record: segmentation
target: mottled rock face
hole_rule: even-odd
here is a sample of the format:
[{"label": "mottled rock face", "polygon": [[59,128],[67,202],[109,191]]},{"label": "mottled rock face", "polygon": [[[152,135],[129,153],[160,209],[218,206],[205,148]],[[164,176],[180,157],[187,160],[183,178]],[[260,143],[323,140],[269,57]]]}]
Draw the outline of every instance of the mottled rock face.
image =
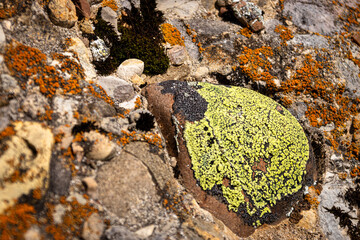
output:
[{"label": "mottled rock face", "polygon": [[172,81],[168,81],[155,85],[151,85],[145,89],[145,95],[148,99],[150,109],[157,119],[166,137],[170,154],[178,157],[178,165],[183,179],[183,183],[195,197],[202,207],[208,210],[224,222],[236,233],[243,236],[248,235],[254,231],[253,226],[257,227],[264,223],[272,223],[283,217],[290,207],[292,201],[303,185],[309,153],[308,140],[299,123],[286,109],[271,99],[249,89],[217,85],[206,83],[191,83]]}]

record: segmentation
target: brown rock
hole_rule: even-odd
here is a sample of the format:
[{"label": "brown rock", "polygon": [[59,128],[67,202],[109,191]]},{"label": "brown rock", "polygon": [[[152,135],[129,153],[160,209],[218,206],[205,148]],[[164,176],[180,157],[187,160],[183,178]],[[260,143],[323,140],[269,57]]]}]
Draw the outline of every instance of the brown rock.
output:
[{"label": "brown rock", "polygon": [[356,44],[360,46],[360,33],[358,32],[356,32],[352,34],[352,39]]},{"label": "brown rock", "polygon": [[88,19],[90,18],[91,11],[90,9],[90,5],[88,1],[89,0],[72,0],[78,10],[79,13],[83,16]]},{"label": "brown rock", "polygon": [[71,0],[51,0],[48,5],[48,13],[51,21],[56,25],[63,27],[70,28],[74,26],[77,20],[76,10],[75,6],[72,2]]},{"label": "brown rock", "polygon": [[171,64],[175,65],[176,66],[183,64],[186,59],[186,51],[184,46],[177,45],[167,51],[167,54],[170,60]]},{"label": "brown rock", "polygon": [[250,25],[251,30],[254,32],[258,32],[264,29],[265,28],[262,22],[257,20],[255,22]]}]

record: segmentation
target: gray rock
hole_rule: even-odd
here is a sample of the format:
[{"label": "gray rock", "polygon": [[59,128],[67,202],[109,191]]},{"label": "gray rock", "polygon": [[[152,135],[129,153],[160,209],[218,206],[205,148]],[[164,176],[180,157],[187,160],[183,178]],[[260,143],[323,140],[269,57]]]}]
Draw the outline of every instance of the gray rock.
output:
[{"label": "gray rock", "polygon": [[184,46],[182,46],[176,45],[167,51],[167,54],[170,60],[171,64],[175,65],[176,66],[183,64],[186,59],[186,50]]},{"label": "gray rock", "polygon": [[72,178],[72,174],[69,168],[64,167],[65,163],[61,162],[61,158],[52,158],[51,162],[50,163],[50,174],[49,191],[55,194],[60,196],[64,196],[68,195],[69,190],[70,182]]},{"label": "gray rock", "polygon": [[97,40],[91,42],[90,47],[94,60],[95,61],[104,61],[110,54],[110,48],[108,48],[103,40],[98,38]]},{"label": "gray rock", "polygon": [[45,114],[46,112],[46,106],[49,106],[49,103],[47,98],[41,94],[39,93],[32,93],[34,94],[27,95],[25,99],[22,104],[22,108],[24,112],[28,114],[32,119],[36,119],[40,116]]},{"label": "gray rock", "polygon": [[139,240],[139,239],[134,232],[132,232],[127,228],[123,226],[112,226],[112,227],[105,231],[105,235],[108,240]]},{"label": "gray rock", "polygon": [[334,14],[331,10],[331,5],[332,3],[325,0],[300,0],[302,1],[294,0],[284,1],[284,8],[283,13],[287,16],[291,16],[294,24],[301,28],[314,32],[326,35],[329,35],[333,33],[338,30],[336,23],[338,16]]},{"label": "gray rock", "polygon": [[155,225],[152,224],[152,225],[147,226],[138,230],[135,232],[137,236],[142,239],[146,239],[150,237],[153,233],[155,228]]},{"label": "gray rock", "polygon": [[83,228],[82,237],[85,240],[100,240],[101,237],[105,227],[105,225],[103,221],[100,217],[98,213],[93,213],[86,221],[84,224]]},{"label": "gray rock", "polygon": [[114,143],[111,142],[108,137],[98,132],[94,131],[92,131],[84,133],[84,139],[85,137],[87,144],[85,145],[89,146],[85,152],[85,156],[88,158],[95,160],[109,160],[113,155],[115,151],[115,147]]},{"label": "gray rock", "polygon": [[[114,213],[119,217],[125,219],[125,224],[133,229],[137,229],[152,224],[161,208],[158,204],[160,198],[157,194],[157,189],[154,180],[147,167],[142,162],[143,159],[139,159],[136,155],[134,156],[132,150],[134,146],[132,143],[124,147],[122,154],[100,168],[97,175],[98,189],[99,199],[108,210]],[[136,145],[137,152],[143,152],[144,150],[140,148]],[[129,145],[131,149],[129,153]]]},{"label": "gray rock", "polygon": [[125,81],[119,78],[112,76],[106,76],[108,77],[103,77],[99,78],[98,83],[106,92],[107,94],[115,100],[121,103],[122,102],[128,101],[132,99],[135,95],[134,89],[133,89],[132,85]]},{"label": "gray rock", "polygon": [[16,79],[11,76],[7,74],[2,74],[0,77],[1,81],[0,82],[0,86],[1,90],[2,90],[7,93],[16,94],[20,93],[20,87],[18,84]]},{"label": "gray rock", "polygon": [[287,42],[287,43],[292,45],[296,45],[300,44],[306,47],[319,48],[317,49],[324,48],[329,49],[330,47],[330,46],[327,39],[322,36],[309,34],[305,34],[303,35],[295,35],[294,38],[288,41]]},{"label": "gray rock", "polygon": [[117,24],[118,18],[117,14],[114,10],[109,7],[103,7],[101,10],[101,17],[102,19],[110,24],[114,27],[115,32],[119,33],[118,32],[117,28],[118,30]]},{"label": "gray rock", "polygon": [[115,108],[103,100],[97,98],[93,98],[89,101],[91,101],[91,103],[83,103],[79,108],[79,113],[84,115],[87,116],[91,116],[98,121],[102,121],[104,118],[111,117],[116,115],[116,111]]},{"label": "gray rock", "polygon": [[127,130],[127,126],[129,125],[129,122],[127,118],[111,117],[107,117],[109,118],[104,118],[102,119],[100,124],[101,128],[107,131],[108,132],[110,132],[120,136],[120,135],[124,134],[122,132],[122,130]]},{"label": "gray rock", "polygon": [[75,6],[71,0],[51,0],[48,5],[48,9],[50,20],[56,25],[63,27],[70,28],[74,26],[77,20],[76,10]]},{"label": "gray rock", "polygon": [[74,109],[79,105],[78,101],[66,96],[58,95],[60,96],[56,96],[53,100],[53,104],[54,116],[57,116],[56,121],[61,125],[63,125],[67,124],[72,125],[76,123],[77,121],[78,120],[74,118]]},{"label": "gray rock", "polygon": [[358,66],[356,66],[354,62],[348,59],[340,59],[335,62],[335,65],[338,70],[340,74],[340,78],[344,79],[346,82],[345,88],[349,93],[350,95],[354,95],[359,98],[360,94],[360,82],[359,73],[360,71]]}]

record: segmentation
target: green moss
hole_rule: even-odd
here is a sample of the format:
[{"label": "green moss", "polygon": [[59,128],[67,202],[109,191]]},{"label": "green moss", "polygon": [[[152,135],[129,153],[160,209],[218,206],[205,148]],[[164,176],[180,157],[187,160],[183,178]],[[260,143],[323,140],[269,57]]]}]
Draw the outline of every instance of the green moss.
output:
[{"label": "green moss", "polygon": [[[192,162],[192,167],[195,176],[203,190],[211,190],[217,185],[222,191],[223,195],[228,203],[228,209],[238,213],[240,207],[245,208],[248,216],[252,217],[253,225],[257,226],[263,223],[263,217],[271,212],[270,208],[276,204],[282,198],[298,192],[301,188],[306,165],[309,155],[308,140],[300,125],[292,115],[287,110],[271,99],[249,89],[216,85],[205,83],[197,83],[202,87],[196,91],[209,103],[204,118],[199,121],[187,122],[185,126],[185,140]],[[230,180],[230,184],[223,185],[224,178]]]},{"label": "green moss", "polygon": [[144,73],[147,74],[152,75],[165,73],[169,66],[169,60],[165,53],[164,49],[161,44],[162,39],[159,25],[163,22],[163,20],[161,12],[156,10],[156,4],[154,0],[140,0],[140,12],[133,4],[131,10],[127,12],[127,16],[123,16],[121,21],[118,24],[118,30],[121,34],[121,38],[119,38],[110,24],[101,19],[100,10],[95,25],[95,33],[99,38],[103,39],[110,48],[110,55],[104,62],[94,62],[95,66],[99,73],[105,75],[110,74],[115,71],[120,64],[127,59],[132,58],[136,58],[144,61]]}]

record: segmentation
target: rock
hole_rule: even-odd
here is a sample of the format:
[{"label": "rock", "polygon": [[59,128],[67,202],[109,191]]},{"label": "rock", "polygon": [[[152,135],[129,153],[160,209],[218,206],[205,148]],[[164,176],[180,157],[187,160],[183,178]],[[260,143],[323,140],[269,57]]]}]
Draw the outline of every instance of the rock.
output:
[{"label": "rock", "polygon": [[100,217],[98,213],[93,213],[86,221],[84,224],[83,228],[82,237],[85,240],[100,240],[100,239],[105,228],[105,225],[103,221]]},{"label": "rock", "polygon": [[[353,41],[359,46],[360,46],[360,33],[358,32],[354,33],[353,32],[352,36],[351,36]],[[1,36],[1,32],[0,34]],[[1,39],[0,41],[1,43]]]},{"label": "rock", "polygon": [[96,193],[98,184],[97,183],[94,178],[90,177],[85,177],[87,178],[82,179],[82,181],[86,188],[87,193],[92,197],[96,197],[97,194]]},{"label": "rock", "polygon": [[116,115],[116,111],[114,107],[103,100],[98,98],[94,98],[90,100],[90,104],[86,102],[82,104],[81,105],[79,109],[79,113],[85,116],[90,117],[95,120],[97,121],[101,121],[105,118],[111,117]]},{"label": "rock", "polygon": [[332,10],[331,4],[325,0],[317,0],[301,1],[291,0],[284,2],[284,7],[283,12],[287,17],[291,17],[292,20],[295,25],[309,31],[319,33],[325,35],[329,35],[340,29],[340,27],[337,27],[336,24],[338,18]]},{"label": "rock", "polygon": [[123,62],[120,65],[117,70],[117,76],[121,78],[122,79],[129,81],[135,74],[139,76],[143,73],[144,69],[144,62],[138,59],[128,59]]},{"label": "rock", "polygon": [[16,79],[11,76],[7,74],[4,74],[0,75],[1,82],[0,83],[0,89],[6,93],[10,94],[14,94],[15,95],[19,94],[21,90],[20,87],[17,82]]},{"label": "rock", "polygon": [[[98,183],[98,198],[107,209],[121,218],[124,218],[127,226],[134,228],[140,228],[153,223],[156,219],[157,213],[160,209],[158,205],[160,198],[157,194],[157,189],[152,176],[149,172],[147,166],[143,164],[141,159],[133,155],[134,151],[128,152],[129,146],[135,146],[131,143],[125,147],[120,156],[115,157],[112,161],[101,166],[98,172],[96,180]],[[142,152],[144,150],[137,148],[136,153]]]},{"label": "rock", "polygon": [[359,92],[360,84],[360,76],[359,78],[360,71],[358,66],[356,66],[354,62],[348,59],[341,59],[343,60],[336,59],[335,64],[334,64],[336,68],[335,68],[338,72],[340,76],[339,75],[340,78],[345,80],[345,88],[350,96],[351,95],[352,95],[356,97],[360,97],[360,90]]},{"label": "rock", "polygon": [[106,239],[111,240],[139,240],[139,239],[134,232],[132,232],[127,228],[123,226],[113,226],[106,230],[105,233]]},{"label": "rock", "polygon": [[209,74],[209,70],[208,67],[202,66],[198,68],[195,73],[194,76],[196,80],[200,81]]},{"label": "rock", "polygon": [[62,162],[60,158],[54,158],[51,160],[50,167],[50,175],[49,188],[49,192],[51,192],[60,196],[64,196],[68,195],[69,191],[70,184],[72,177],[72,175],[71,171],[68,167],[64,167],[65,163]]},{"label": "rock", "polygon": [[77,38],[71,38],[72,44],[68,48],[68,49],[77,53],[80,63],[84,70],[86,80],[89,81],[96,78],[97,76],[94,66],[91,63],[91,53],[82,40],[76,37]]},{"label": "rock", "polygon": [[91,42],[90,47],[94,61],[105,61],[110,54],[110,48],[107,47],[105,43],[102,39],[99,38],[94,41]]},{"label": "rock", "polygon": [[0,26],[0,46],[3,47],[3,46],[6,42],[6,39],[5,34],[3,30],[1,23]]},{"label": "rock", "polygon": [[123,130],[127,130],[127,128],[129,124],[129,122],[127,118],[111,117],[107,117],[109,118],[104,118],[102,119],[100,124],[101,128],[108,132],[110,132],[120,136],[124,133],[122,133]]},{"label": "rock", "polygon": [[50,129],[43,127],[40,123],[32,122],[22,122],[18,121],[13,123],[14,127],[14,134],[4,143],[9,147],[0,154],[0,181],[2,182],[2,186],[0,189],[0,214],[8,207],[13,205],[20,196],[29,194],[34,189],[39,189],[44,192],[48,185],[50,160],[52,148],[54,144],[54,140],[53,135]]},{"label": "rock", "polygon": [[118,18],[117,14],[114,10],[109,7],[103,7],[101,10],[101,18],[105,21],[112,25],[116,33],[118,33],[118,29],[117,24]]},{"label": "rock", "polygon": [[72,97],[59,95],[53,98],[53,109],[54,113],[57,117],[56,122],[60,124],[58,125],[64,125],[66,124],[73,125],[77,123],[76,117],[75,119],[74,115],[74,109],[79,105],[78,101],[71,98]]},{"label": "rock", "polygon": [[34,94],[27,95],[25,99],[22,104],[22,108],[24,112],[28,114],[32,119],[36,119],[40,117],[38,116],[42,116],[45,115],[47,109],[45,108],[49,106],[49,105],[48,101],[46,97],[39,93],[32,93]]},{"label": "rock", "polygon": [[138,86],[145,84],[145,82],[143,78],[137,75],[134,75],[130,80],[132,83]]},{"label": "rock", "polygon": [[3,23],[3,27],[7,30],[11,30],[12,26],[12,25],[11,21],[7,20],[3,20],[2,25]]},{"label": "rock", "polygon": [[[168,81],[146,87],[144,92],[149,104],[149,109],[155,116],[166,140],[170,156],[177,156],[179,168],[184,186],[193,195],[200,205],[222,221],[233,231],[240,236],[247,236],[255,230],[247,224],[258,226],[262,224],[284,219],[286,214],[299,196],[303,181],[303,176],[310,154],[308,140],[300,125],[292,115],[283,107],[271,99],[249,89],[201,83]],[[256,189],[251,190],[255,185],[257,189],[274,189],[275,183],[284,193],[272,190],[271,196],[259,196]],[[246,191],[248,197],[252,198],[255,204],[263,207],[251,207],[252,214],[241,191]],[[280,175],[290,172],[294,172],[291,183],[278,179]],[[229,205],[219,200],[216,196],[225,197]],[[293,201],[283,200],[283,196],[292,196]],[[230,176],[244,176],[242,172],[248,172],[244,179]],[[236,214],[237,210],[244,212],[241,218]],[[232,175],[232,168],[236,169],[237,174]],[[272,168],[281,170],[275,174]],[[258,196],[256,201],[251,194]],[[268,146],[264,152],[264,143]],[[310,182],[312,176],[306,176]],[[204,190],[212,192],[208,195]],[[266,220],[259,216],[267,216]],[[230,162],[229,167],[224,162]],[[266,176],[267,181],[261,181]],[[243,163],[247,166],[245,171]]]},{"label": "rock", "polygon": [[55,224],[62,224],[63,222],[63,218],[65,214],[67,209],[66,208],[65,206],[61,204],[57,204],[54,209],[53,218]]},{"label": "rock", "polygon": [[215,4],[216,0],[201,0],[201,2],[204,8],[208,11],[213,10],[215,8]]},{"label": "rock", "polygon": [[107,94],[119,103],[131,100],[135,95],[134,89],[133,89],[132,85],[125,81],[117,77],[109,76],[105,77],[100,77],[98,80],[98,84],[105,90]]},{"label": "rock", "polygon": [[0,14],[0,19],[4,19],[9,18],[15,16],[20,8],[23,7],[23,1],[19,0],[2,0],[1,3],[0,8],[1,16]]},{"label": "rock", "polygon": [[109,160],[113,155],[115,151],[115,146],[109,139],[109,138],[98,132],[94,131],[92,131],[84,133],[84,137],[86,140],[86,142],[90,143],[90,147],[85,152],[85,156],[88,158],[95,160]]},{"label": "rock", "polygon": [[156,226],[152,224],[152,225],[147,226],[138,230],[135,232],[138,237],[142,239],[146,239],[152,235],[154,231],[155,227]]},{"label": "rock", "polygon": [[40,231],[38,227],[30,227],[26,232],[24,235],[24,240],[39,240],[43,239],[41,237]]},{"label": "rock", "polygon": [[76,10],[75,6],[71,0],[51,0],[48,5],[48,11],[50,19],[54,24],[63,27],[70,28],[74,26],[77,20]]},{"label": "rock", "polygon": [[86,18],[84,18],[84,19],[78,22],[80,30],[85,33],[90,34],[94,34],[94,31],[93,26],[90,20]]},{"label": "rock", "polygon": [[324,37],[319,35],[311,34],[305,34],[301,35],[295,35],[291,40],[287,41],[287,44],[296,45],[302,44],[304,47],[319,48],[317,49],[323,48],[328,49],[331,47],[330,46],[327,39]]},{"label": "rock", "polygon": [[87,19],[91,18],[90,17],[91,12],[90,8],[90,4],[89,4],[88,0],[72,0],[76,7],[79,11],[80,14],[81,12],[81,15]]},{"label": "rock", "polygon": [[176,66],[183,64],[186,59],[186,50],[184,46],[176,45],[167,51],[167,54],[170,60],[171,64],[175,65]]}]

